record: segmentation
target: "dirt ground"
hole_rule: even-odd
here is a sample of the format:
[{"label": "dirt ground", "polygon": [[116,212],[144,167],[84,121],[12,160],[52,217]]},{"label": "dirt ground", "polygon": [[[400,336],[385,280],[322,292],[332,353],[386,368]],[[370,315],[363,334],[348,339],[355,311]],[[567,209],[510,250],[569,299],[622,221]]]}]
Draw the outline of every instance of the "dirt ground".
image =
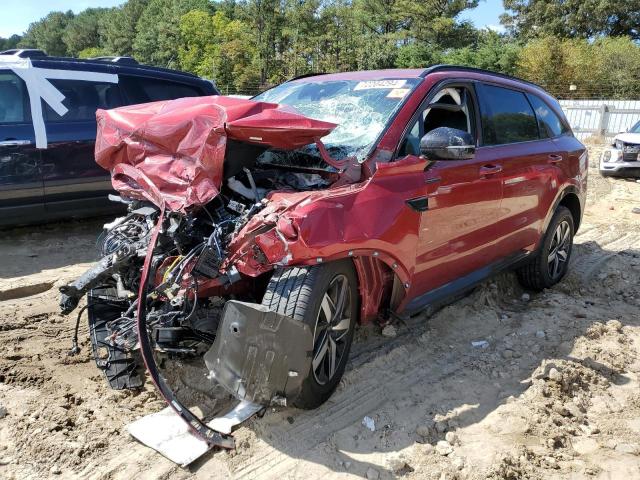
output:
[{"label": "dirt ground", "polygon": [[[591,169],[588,209],[576,240],[570,274],[559,286],[540,294],[522,291],[513,274],[504,274],[484,284],[467,297],[431,316],[398,325],[395,338],[383,337],[377,327],[360,328],[347,373],[333,397],[318,410],[305,412],[289,408],[270,409],[263,418],[251,420],[236,432],[237,451],[209,453],[185,470],[131,439],[124,426],[132,420],[165,407],[148,381],[142,392],[111,391],[91,359],[85,320],[81,329],[81,354],[67,357],[75,318],[58,315],[56,286],[77,276],[95,257],[94,244],[102,221],[77,222],[1,233],[0,246],[0,478],[186,479],[223,478],[293,479],[306,478],[509,479],[640,478],[640,216],[631,210],[640,206],[640,183],[619,179],[604,179]],[[198,390],[199,379],[188,375],[178,381],[178,393]],[[373,420],[374,432],[363,426],[364,416]],[[485,349],[471,345],[486,340]],[[599,152],[592,151],[593,166]]]}]

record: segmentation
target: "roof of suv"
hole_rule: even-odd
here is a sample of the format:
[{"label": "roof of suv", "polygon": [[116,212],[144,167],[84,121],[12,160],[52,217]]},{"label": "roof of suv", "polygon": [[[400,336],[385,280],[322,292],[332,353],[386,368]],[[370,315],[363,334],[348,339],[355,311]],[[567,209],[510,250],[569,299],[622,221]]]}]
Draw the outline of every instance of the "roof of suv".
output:
[{"label": "roof of suv", "polygon": [[90,59],[82,59],[67,57],[61,57],[49,56],[40,50],[30,49],[24,50],[8,50],[0,53],[0,55],[10,55],[22,58],[29,58],[34,67],[73,70],[87,70],[99,72],[139,75],[162,78],[192,83],[211,83],[191,73],[141,64],[131,57],[102,57]]}]

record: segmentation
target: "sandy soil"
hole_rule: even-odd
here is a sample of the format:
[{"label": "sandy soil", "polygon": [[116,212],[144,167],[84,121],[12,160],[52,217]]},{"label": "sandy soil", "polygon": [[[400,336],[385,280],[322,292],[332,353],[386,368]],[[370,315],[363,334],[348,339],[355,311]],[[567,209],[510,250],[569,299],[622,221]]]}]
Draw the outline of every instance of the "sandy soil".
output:
[{"label": "sandy soil", "polygon": [[[376,327],[360,329],[348,371],[334,396],[318,410],[307,412],[290,409],[270,409],[263,418],[251,420],[236,432],[237,451],[210,453],[185,470],[131,439],[124,426],[139,416],[165,408],[148,382],[142,392],[117,392],[109,389],[90,357],[86,325],[81,327],[81,355],[67,357],[75,319],[58,315],[56,286],[78,275],[95,257],[93,245],[102,222],[93,221],[3,232],[0,241],[0,478],[86,478],[109,479],[150,478],[176,479],[193,478],[380,478],[435,479],[640,478],[640,216],[631,210],[640,204],[640,183],[602,178],[591,171],[588,208],[576,242],[570,274],[559,286],[538,295],[520,289],[513,274],[504,274],[482,285],[467,297],[433,315],[397,327],[397,337],[385,338]],[[199,389],[195,376],[184,376],[178,390],[187,394]],[[361,424],[365,415],[374,421],[375,432]],[[472,341],[488,341],[487,348],[472,347]]]}]

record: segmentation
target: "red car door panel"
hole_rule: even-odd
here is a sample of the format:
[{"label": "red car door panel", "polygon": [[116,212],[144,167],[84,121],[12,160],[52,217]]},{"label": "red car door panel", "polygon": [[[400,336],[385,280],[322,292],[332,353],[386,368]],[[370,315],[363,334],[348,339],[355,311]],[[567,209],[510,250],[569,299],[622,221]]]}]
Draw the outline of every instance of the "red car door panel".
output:
[{"label": "red car door panel", "polygon": [[458,161],[437,161],[425,173],[425,188],[428,200],[428,209],[422,214],[417,252],[415,278],[410,296],[415,296],[443,285],[495,261],[500,255],[493,247],[497,240],[496,235],[495,222],[498,217],[501,197],[501,174],[499,170],[488,173],[485,169],[496,166],[477,158],[472,160]]},{"label": "red car door panel", "polygon": [[557,188],[556,167],[551,163],[547,163],[548,157],[557,153],[553,143],[550,139],[516,144],[481,148],[477,152],[477,157],[490,159],[502,164],[502,198],[499,215],[495,226],[499,240],[495,247],[504,255],[527,249],[532,249],[536,246],[548,207],[553,201]]}]

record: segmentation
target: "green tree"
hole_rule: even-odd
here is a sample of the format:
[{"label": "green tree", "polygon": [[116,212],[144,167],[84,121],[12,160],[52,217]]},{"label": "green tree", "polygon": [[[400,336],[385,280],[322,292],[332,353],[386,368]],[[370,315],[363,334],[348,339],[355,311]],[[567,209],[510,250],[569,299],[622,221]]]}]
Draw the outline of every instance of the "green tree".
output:
[{"label": "green tree", "polygon": [[260,83],[264,85],[268,81],[277,81],[281,79],[283,66],[281,56],[282,50],[281,37],[284,18],[284,7],[279,0],[245,0],[238,4],[238,18],[249,26],[253,44],[256,44],[257,54],[254,63],[259,72]]},{"label": "green tree", "polygon": [[109,54],[99,47],[88,47],[78,52],[77,57],[80,58],[92,58],[104,56],[108,56]]},{"label": "green tree", "polygon": [[0,51],[8,50],[11,49],[15,49],[18,45],[22,38],[20,35],[14,34],[7,38],[0,37]]},{"label": "green tree", "polygon": [[150,0],[148,4],[143,10],[136,27],[136,34],[133,44],[133,53],[139,61],[167,67],[176,67],[178,63],[177,49],[179,41],[180,29],[180,20],[183,14],[193,10],[200,10],[204,12],[211,12],[212,8],[210,0]]},{"label": "green tree", "polygon": [[69,55],[75,56],[82,50],[92,47],[97,47],[101,44],[99,31],[102,18],[107,14],[109,10],[104,8],[88,8],[77,15],[69,21],[62,35],[62,39]]},{"label": "green tree", "polygon": [[38,48],[44,50],[50,55],[62,56],[67,55],[67,47],[63,40],[64,31],[74,17],[74,13],[70,10],[66,12],[52,12],[40,20],[30,24],[24,36],[18,45],[22,48]]},{"label": "green tree", "polygon": [[501,16],[501,22],[514,34],[521,38],[528,39],[549,36],[555,36],[563,38],[594,38],[598,36],[628,36],[636,40],[640,39],[640,0],[504,0],[505,13]]},{"label": "green tree", "polygon": [[[633,98],[640,94],[640,85],[637,80],[640,76],[640,47],[630,37],[603,38],[592,41],[584,39],[562,39],[555,37],[547,37],[529,41],[519,53],[517,64],[517,74],[545,87],[553,94],[560,97],[599,98]],[[575,85],[576,90],[569,90],[570,85]]]},{"label": "green tree", "polygon": [[257,51],[251,37],[249,26],[238,20],[230,20],[222,11],[218,11],[212,16],[202,11],[191,11],[181,17],[180,24],[180,43],[178,51],[181,68],[192,72],[204,77],[213,79],[224,93],[255,92],[259,83],[258,72],[254,65],[256,59]]},{"label": "green tree", "polygon": [[217,48],[215,44],[216,40],[216,33],[212,16],[203,11],[194,10],[187,13],[181,17],[179,26],[180,34],[180,40],[178,51],[180,66],[183,69],[197,74],[204,77],[212,78],[213,68],[213,59],[214,53]]},{"label": "green tree", "polygon": [[358,67],[363,68],[389,68],[396,65],[409,66],[425,66],[432,62],[434,58],[439,56],[439,52],[449,48],[460,48],[473,41],[475,30],[470,22],[456,20],[458,16],[464,10],[478,6],[478,0],[354,0],[357,18],[362,30],[358,52]]},{"label": "green tree", "polygon": [[524,78],[539,84],[549,89],[551,93],[556,94],[568,91],[571,75],[568,69],[566,56],[567,50],[567,45],[563,44],[563,41],[554,37],[545,37],[528,42],[521,51],[518,57],[516,69],[518,75]]},{"label": "green tree", "polygon": [[356,23],[356,15],[351,0],[334,0],[323,5],[320,11],[319,23],[320,21],[318,44],[319,42],[319,59],[313,66],[315,72],[329,72],[354,70],[358,69],[357,56],[361,34],[360,26]]},{"label": "green tree", "polygon": [[317,71],[321,50],[322,23],[319,18],[322,2],[318,0],[286,0],[285,5],[283,22],[281,31],[282,69],[282,79],[310,72]]},{"label": "green tree", "polygon": [[129,56],[133,55],[133,44],[136,34],[136,27],[141,16],[150,0],[129,0],[119,7],[114,8],[108,11],[102,18],[100,25],[101,46],[103,50],[113,55],[125,56]]},{"label": "green tree", "polygon": [[512,75],[516,73],[517,64],[522,46],[508,35],[500,34],[491,30],[486,29],[478,32],[476,39],[473,44],[462,48],[450,50],[443,55],[442,61],[446,63],[477,67]]}]

